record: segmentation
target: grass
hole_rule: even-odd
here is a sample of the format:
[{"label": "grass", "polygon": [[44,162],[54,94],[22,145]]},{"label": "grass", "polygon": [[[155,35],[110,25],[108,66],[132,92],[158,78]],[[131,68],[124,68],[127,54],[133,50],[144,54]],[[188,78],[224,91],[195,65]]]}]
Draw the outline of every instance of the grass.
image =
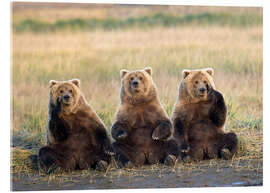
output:
[{"label": "grass", "polygon": [[[180,7],[171,10],[167,7],[134,7],[130,8],[120,7],[118,13],[112,12],[110,7],[93,8],[90,15],[89,11],[73,9],[73,11],[62,9],[52,10],[54,9],[43,10],[27,9],[13,12],[12,57],[12,126],[13,142],[12,171],[16,173],[30,173],[34,172],[31,165],[26,164],[29,156],[36,153],[39,147],[46,143],[46,132],[49,95],[48,81],[52,79],[61,80],[76,78],[81,80],[82,90],[90,104],[97,112],[106,125],[108,132],[114,119],[114,114],[119,104],[120,77],[119,73],[120,69],[140,69],[150,65],[153,69],[153,78],[157,86],[160,99],[170,117],[176,99],[182,70],[206,67],[213,67],[215,71],[214,79],[217,87],[224,95],[228,108],[226,130],[235,132],[239,137],[240,143],[239,152],[234,161],[254,159],[262,160],[263,154],[263,127],[262,96],[263,88],[262,74],[263,70],[262,43],[262,15],[260,11],[247,8],[236,10],[232,8],[208,8],[194,7],[193,11]],[[127,170],[110,169],[119,175]],[[89,28],[88,21],[96,21],[95,27]],[[182,166],[180,163],[177,167],[183,167],[187,169],[189,165]],[[59,19],[55,19],[54,15],[59,15]],[[48,18],[43,15],[48,12]]]},{"label": "grass", "polygon": [[242,27],[262,24],[262,16],[257,14],[247,14],[237,15],[221,13],[206,13],[187,14],[183,16],[177,16],[169,14],[159,13],[152,15],[140,16],[134,17],[130,17],[125,19],[113,18],[98,19],[94,18],[88,19],[75,18],[64,20],[57,20],[52,23],[44,21],[33,19],[26,19],[20,22],[13,25],[14,30],[18,33],[19,32],[29,31],[34,32],[54,32],[60,30],[80,30],[89,30],[102,29],[107,30],[133,28],[135,27],[140,28],[149,28],[157,26],[171,27],[187,25],[214,25],[231,26]]}]

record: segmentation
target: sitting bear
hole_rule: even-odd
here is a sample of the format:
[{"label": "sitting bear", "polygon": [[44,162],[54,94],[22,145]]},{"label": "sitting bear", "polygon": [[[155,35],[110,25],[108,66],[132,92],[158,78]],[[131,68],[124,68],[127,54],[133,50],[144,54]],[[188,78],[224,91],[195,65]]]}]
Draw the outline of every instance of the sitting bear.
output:
[{"label": "sitting bear", "polygon": [[116,119],[111,129],[111,134],[115,141],[113,145],[116,155],[116,160],[120,161],[122,166],[140,166],[144,164],[164,163],[168,165],[173,165],[176,161],[178,154],[177,142],[172,139],[173,133],[173,128],[170,120],[168,116],[161,105],[161,104],[157,95],[157,90],[152,78],[152,69],[148,67],[142,70],[133,71],[121,70],[120,74],[121,78],[121,88],[120,95],[121,101],[120,106],[116,115]]},{"label": "sitting bear", "polygon": [[43,147],[39,150],[39,161],[40,169],[47,173],[58,167],[68,170],[79,169],[85,169],[89,167],[96,168],[100,170],[105,170],[109,164],[113,151],[110,140],[106,132],[106,128],[95,112],[91,108],[84,97],[80,89],[80,81],[77,79],[66,81],[57,81],[51,80],[50,84],[49,117],[47,133],[47,146]]},{"label": "sitting bear", "polygon": [[174,136],[177,140],[182,157],[182,159],[189,158],[195,160],[210,159],[215,157],[229,159],[236,153],[238,145],[238,140],[235,133],[225,133],[224,130],[227,109],[222,94],[215,89],[215,85],[213,79],[214,70],[210,67],[205,69],[195,70],[183,70],[182,74],[183,78],[180,84],[178,99],[175,105],[172,118],[174,129]]}]

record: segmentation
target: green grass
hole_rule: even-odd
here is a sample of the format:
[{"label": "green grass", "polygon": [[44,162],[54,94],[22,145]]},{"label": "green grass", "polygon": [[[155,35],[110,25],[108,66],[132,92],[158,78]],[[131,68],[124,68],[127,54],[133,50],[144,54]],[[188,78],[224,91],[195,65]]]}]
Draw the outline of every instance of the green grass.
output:
[{"label": "green grass", "polygon": [[88,19],[75,18],[64,20],[58,20],[52,23],[48,22],[31,19],[26,19],[20,22],[13,25],[15,31],[18,32],[28,31],[37,32],[54,32],[60,30],[89,30],[102,29],[107,30],[118,29],[122,29],[134,27],[145,28],[150,28],[154,26],[159,26],[170,27],[187,25],[191,24],[198,25],[215,25],[226,26],[241,27],[257,25],[262,25],[262,15],[252,14],[247,13],[243,14],[211,13],[203,12],[205,13],[199,13],[185,14],[184,16],[170,15],[172,14],[157,13],[153,15],[148,15],[135,17],[131,17],[122,19],[116,18],[112,18],[98,19],[94,18]]}]

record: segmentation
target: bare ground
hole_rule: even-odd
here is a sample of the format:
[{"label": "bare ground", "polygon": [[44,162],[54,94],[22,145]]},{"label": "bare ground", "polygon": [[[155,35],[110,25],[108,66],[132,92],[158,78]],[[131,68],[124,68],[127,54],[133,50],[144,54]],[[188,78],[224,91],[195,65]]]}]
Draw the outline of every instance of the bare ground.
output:
[{"label": "bare ground", "polygon": [[141,168],[123,169],[112,168],[105,173],[89,170],[78,171],[57,175],[53,175],[49,176],[36,172],[29,174],[12,174],[12,185],[11,189],[14,191],[43,190],[70,190],[103,189],[116,189],[139,188],[173,188],[196,187],[219,187],[242,186],[263,186],[263,164],[262,160],[243,160],[238,160],[231,161],[217,160],[208,160],[197,163],[178,163],[173,169],[162,165],[146,166]]}]

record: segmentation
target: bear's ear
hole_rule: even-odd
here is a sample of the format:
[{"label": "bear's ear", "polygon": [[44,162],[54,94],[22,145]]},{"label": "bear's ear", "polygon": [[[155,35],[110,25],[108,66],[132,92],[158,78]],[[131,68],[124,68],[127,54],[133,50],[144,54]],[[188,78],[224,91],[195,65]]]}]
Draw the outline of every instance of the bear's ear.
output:
[{"label": "bear's ear", "polygon": [[144,69],[151,77],[152,75],[152,68],[150,67],[145,67]]},{"label": "bear's ear", "polygon": [[58,82],[54,80],[50,80],[49,82],[49,86],[50,88],[56,84]]},{"label": "bear's ear", "polygon": [[188,75],[189,75],[191,71],[186,69],[185,68],[182,72],[182,76],[184,80]]},{"label": "bear's ear", "polygon": [[80,87],[80,80],[78,79],[73,79],[70,81],[78,87]]},{"label": "bear's ear", "polygon": [[120,78],[122,79],[129,71],[124,69],[120,70]]},{"label": "bear's ear", "polygon": [[214,71],[213,68],[206,68],[206,72],[212,76],[214,75]]}]

